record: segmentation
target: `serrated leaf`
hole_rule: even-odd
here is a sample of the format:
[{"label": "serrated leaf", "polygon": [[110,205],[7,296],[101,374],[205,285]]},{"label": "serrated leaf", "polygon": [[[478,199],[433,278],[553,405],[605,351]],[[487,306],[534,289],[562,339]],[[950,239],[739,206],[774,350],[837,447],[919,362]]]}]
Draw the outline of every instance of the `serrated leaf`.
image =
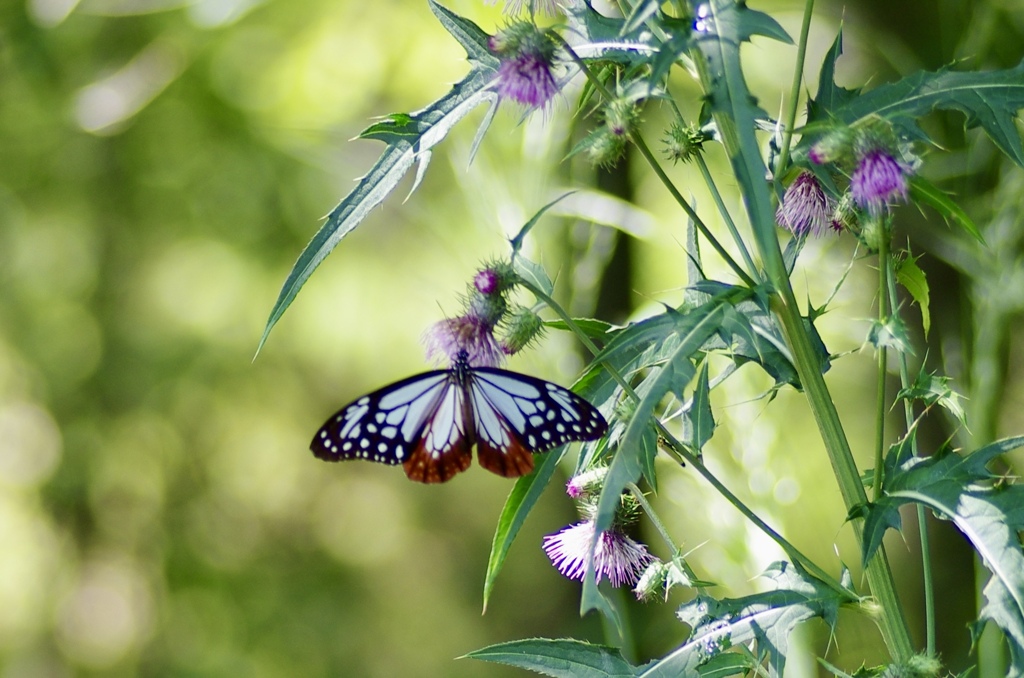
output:
[{"label": "serrated leaf", "polygon": [[684,441],[694,449],[698,454],[705,444],[711,439],[716,425],[710,403],[710,390],[707,359],[700,366],[689,407],[684,414]]},{"label": "serrated leaf", "polygon": [[[797,388],[802,388],[788,345],[777,322],[759,299],[749,299],[735,305],[735,313],[728,313],[723,324],[724,338],[719,348],[732,358],[738,367],[750,361],[756,363],[775,380],[777,387],[787,383]],[[803,323],[819,361],[819,367],[823,374],[831,368],[830,356],[811,319],[804,316]]]},{"label": "serrated leaf", "polygon": [[716,600],[703,595],[679,608],[678,617],[693,629],[686,643],[663,658],[645,666],[638,675],[644,678],[668,678],[696,675],[702,665],[732,647],[756,641],[760,652],[767,654],[770,676],[782,676],[788,649],[788,637],[798,623],[819,616],[830,625],[834,625],[839,606],[855,598],[852,592],[846,597],[812,577],[791,563],[777,562],[771,566],[766,574],[776,580],[777,590],[734,599]]},{"label": "serrated leaf", "polygon": [[620,35],[626,35],[643,27],[645,22],[658,11],[660,4],[659,0],[642,0],[636,3],[620,30]]},{"label": "serrated leaf", "polygon": [[843,33],[841,28],[832,45],[824,58],[819,72],[818,89],[816,96],[808,102],[808,123],[827,119],[829,111],[836,110],[849,102],[858,94],[860,90],[851,90],[838,86],[835,82],[835,72],[836,62],[843,52],[842,41]]},{"label": "serrated leaf", "polygon": [[913,345],[906,326],[901,317],[897,316],[892,316],[884,322],[875,319],[870,327],[867,340],[870,344],[877,348],[883,347],[911,355],[913,355]]},{"label": "serrated leaf", "polygon": [[572,639],[562,639],[556,640],[537,638],[497,644],[468,653],[464,657],[513,666],[556,678],[629,678],[636,675],[635,669],[623,659],[617,649],[588,643]]},{"label": "serrated leaf", "polygon": [[[587,336],[592,339],[607,340],[613,337],[615,333],[619,331],[619,327],[605,321],[599,319],[587,318],[573,318],[573,323]],[[564,321],[560,319],[544,321],[544,326],[553,329],[564,331],[572,331],[568,324]]]},{"label": "serrated leaf", "polygon": [[782,26],[771,15],[744,7],[745,11],[737,13],[738,22],[737,31],[742,41],[748,41],[754,36],[763,36],[790,45],[794,44],[792,39]]},{"label": "serrated leaf", "polygon": [[916,263],[916,258],[908,257],[900,262],[896,270],[896,281],[905,288],[921,308],[923,330],[926,338],[930,329],[930,298],[928,282],[924,272]]},{"label": "serrated leaf", "polygon": [[415,163],[428,160],[430,149],[445,138],[454,125],[478,105],[495,99],[496,94],[488,89],[497,72],[498,60],[487,48],[487,34],[470,21],[457,16],[430,0],[430,6],[439,19],[467,50],[472,67],[468,75],[443,97],[426,108],[411,114],[397,114],[373,125],[362,134],[363,138],[384,140],[388,147],[356,187],[328,215],[327,220],[302,251],[287,278],[272,309],[257,349],[258,354],[270,333],[308,279],[328,254],[350,233],[391,193]]},{"label": "serrated leaf", "polygon": [[972,626],[972,635],[975,641],[979,638],[985,624],[989,621],[994,622],[1005,634],[1010,652],[1010,665],[1007,669],[1007,678],[1018,678],[1024,675],[1024,614],[1014,597],[1000,578],[992,576],[983,590],[986,602],[979,614],[978,621]]},{"label": "serrated leaf", "polygon": [[927,180],[919,175],[913,175],[910,182],[910,196],[915,203],[928,205],[937,211],[945,220],[958,226],[968,234],[982,244],[985,242],[977,226],[964,210],[946,194]]},{"label": "serrated leaf", "polygon": [[642,467],[639,460],[640,439],[651,422],[657,406],[673,386],[683,381],[687,383],[693,378],[695,371],[691,359],[718,328],[726,305],[722,302],[713,302],[681,315],[685,318],[675,350],[665,363],[649,382],[623,434],[609,469],[599,501],[595,518],[595,535],[609,528],[621,494],[628,483],[636,482]]},{"label": "serrated leaf", "polygon": [[690,37],[692,30],[692,25],[690,21],[664,16],[660,20],[661,27],[666,34],[666,38],[658,47],[658,51],[650,65],[651,71],[650,82],[659,83],[669,74],[672,67],[690,49]]},{"label": "serrated leaf", "polygon": [[965,115],[967,128],[981,127],[999,149],[1019,165],[1024,166],[1024,148],[1015,122],[1018,113],[1024,106],[1024,60],[1012,69],[984,72],[959,72],[944,68],[937,71],[920,71],[893,83],[880,86],[829,109],[821,108],[832,117],[846,124],[851,124],[866,117],[876,115],[890,120],[908,134],[914,137],[920,133],[913,120],[938,109],[959,111]]},{"label": "serrated leaf", "polygon": [[929,406],[937,403],[957,419],[962,425],[966,426],[966,414],[960,402],[961,396],[953,390],[950,384],[952,378],[940,376],[923,370],[917,375],[914,383],[897,393],[897,399],[919,400]]},{"label": "serrated leaf", "polygon": [[[752,26],[758,25],[761,19],[747,16],[752,12],[745,3],[734,0],[712,0],[700,6],[709,10],[708,21],[700,23],[691,40],[703,58],[701,80],[708,89],[706,96],[706,111],[714,115],[719,137],[725,147],[748,214],[748,219],[760,252],[769,252],[778,247],[772,197],[766,180],[767,170],[761,154],[760,142],[756,134],[760,121],[770,118],[757,104],[744,79],[740,48],[742,43],[753,31]],[[770,258],[764,263],[775,268],[777,262]],[[782,273],[769,271],[769,276]]]},{"label": "serrated leaf", "polygon": [[546,454],[534,456],[539,461],[533,472],[517,479],[503,507],[492,542],[486,573],[483,594],[483,608],[485,612],[494,585],[510,548],[525,520],[550,481],[565,450],[564,446]]},{"label": "serrated leaf", "polygon": [[[912,457],[889,472],[883,482],[884,496],[864,508],[863,559],[867,563],[877,549],[887,526],[894,522],[893,516],[904,503],[920,503],[951,520],[971,542],[999,584],[989,589],[993,595],[988,618],[1005,627],[1012,644],[1017,630],[1014,620],[1024,617],[1024,557],[1018,533],[1024,526],[1024,486],[994,483],[986,465],[997,456],[1024,446],[1024,436],[999,440],[966,456],[944,450],[929,457]],[[1024,651],[1024,646],[1018,644],[1017,653]]]},{"label": "serrated leaf", "polygon": [[737,652],[725,652],[715,656],[698,668],[699,678],[723,678],[755,671],[758,665],[755,659],[748,655]]},{"label": "serrated leaf", "polygon": [[650,31],[625,30],[626,24],[624,19],[604,16],[592,8],[589,2],[578,2],[566,3],[565,7],[569,32],[579,37],[578,42],[574,41],[574,49],[579,56],[592,59],[599,59],[627,65],[644,66],[653,54],[657,53],[657,45],[649,43],[653,36]]}]

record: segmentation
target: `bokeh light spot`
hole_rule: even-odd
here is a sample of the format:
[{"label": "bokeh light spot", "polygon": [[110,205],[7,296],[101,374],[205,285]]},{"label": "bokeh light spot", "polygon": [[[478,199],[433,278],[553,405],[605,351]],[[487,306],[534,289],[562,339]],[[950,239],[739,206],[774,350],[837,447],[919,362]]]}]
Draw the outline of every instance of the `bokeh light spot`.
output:
[{"label": "bokeh light spot", "polygon": [[32,403],[16,402],[0,406],[0,483],[24,487],[37,485],[49,478],[59,463],[62,449],[62,439],[57,424],[47,411]]}]

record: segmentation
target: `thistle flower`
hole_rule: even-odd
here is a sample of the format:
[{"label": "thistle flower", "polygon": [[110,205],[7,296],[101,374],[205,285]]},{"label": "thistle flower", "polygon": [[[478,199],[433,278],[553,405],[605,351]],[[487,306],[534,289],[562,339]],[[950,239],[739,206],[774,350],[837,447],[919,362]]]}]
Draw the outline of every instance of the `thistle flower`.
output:
[{"label": "thistle flower", "polygon": [[516,22],[489,39],[489,47],[501,60],[497,76],[496,91],[501,99],[510,99],[531,109],[543,108],[560,90],[552,72],[555,49],[555,44],[547,34],[529,22]]},{"label": "thistle flower", "polygon": [[[614,588],[626,584],[632,586],[637,582],[645,568],[654,559],[645,546],[636,542],[613,527],[601,533],[595,547],[593,564],[598,583],[606,577]],[[594,538],[596,524],[591,520],[586,520],[567,527],[557,533],[545,537],[543,543],[544,550],[560,573],[571,579],[582,581],[586,573],[587,558]]]},{"label": "thistle flower", "polygon": [[835,211],[835,202],[823,189],[813,173],[805,171],[800,173],[788,188],[776,213],[776,221],[797,236],[812,234],[817,238],[823,235],[830,229],[838,232],[842,227],[832,218]]},{"label": "thistle flower", "polygon": [[473,280],[473,286],[480,294],[487,295],[492,295],[499,291],[499,284],[500,282],[499,275],[493,268],[484,268],[477,272]]},{"label": "thistle flower", "polygon": [[451,363],[461,351],[466,351],[468,364],[472,367],[497,367],[503,359],[503,354],[493,334],[494,325],[486,322],[473,314],[442,320],[431,326],[424,334],[423,341],[426,346],[427,358],[431,360],[448,359]]},{"label": "thistle flower", "polygon": [[898,197],[905,201],[907,197],[909,168],[898,161],[886,150],[878,147],[869,150],[861,155],[851,178],[850,190],[855,202],[873,216],[878,216],[891,199]]}]

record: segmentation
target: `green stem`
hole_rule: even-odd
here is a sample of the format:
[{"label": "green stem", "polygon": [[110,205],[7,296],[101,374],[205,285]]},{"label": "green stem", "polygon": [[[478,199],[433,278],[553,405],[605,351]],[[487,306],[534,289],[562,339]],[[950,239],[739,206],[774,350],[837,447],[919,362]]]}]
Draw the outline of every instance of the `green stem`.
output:
[{"label": "green stem", "polygon": [[[638,134],[632,134],[631,139],[647,162],[674,199],[725,262],[748,287],[752,288],[756,287],[756,283],[735,261],[713,235],[704,223],[674,185],[644,141]],[[739,237],[737,232],[734,237]],[[757,270],[752,268],[752,272]]]},{"label": "green stem", "polygon": [[[883,461],[885,437],[885,421],[887,409],[886,396],[887,362],[887,350],[884,340],[877,348],[877,360],[876,437],[873,482],[873,496],[876,502],[881,498],[883,478]],[[883,224],[878,255],[878,273],[879,277],[878,298],[878,323],[882,332],[889,321],[889,297],[888,272],[891,266],[889,251],[889,241],[890,231]]]},{"label": "green stem", "polygon": [[[635,133],[631,133],[630,138],[673,198],[694,223],[696,227],[726,263],[747,286],[756,287],[755,282],[738,264],[717,240],[697,214],[681,194],[661,167],[642,137]],[[553,33],[553,37],[559,40],[569,56],[585,75],[603,99],[609,103],[616,98],[593,73],[586,64],[560,36]]]},{"label": "green stem", "polygon": [[671,537],[652,506],[638,486],[633,483],[628,483],[627,487],[637,500],[660,534],[673,553],[673,558],[693,584],[693,588],[704,588],[703,584],[699,586],[695,583],[700,581],[685,559],[681,557],[681,552],[677,545],[672,541]]},{"label": "green stem", "polygon": [[[936,656],[936,632],[935,597],[926,512],[925,507],[917,503],[916,508],[920,536],[922,576],[924,592],[926,635],[926,652],[928,656]],[[898,356],[901,387],[906,390],[911,384],[906,353],[901,351]],[[890,256],[887,263],[889,269],[887,279],[889,298],[893,300],[897,298],[894,258]],[[912,403],[908,398],[903,400],[906,430],[910,430],[914,423],[914,415]],[[912,442],[912,449],[914,456],[918,455],[916,436]],[[893,304],[893,314],[899,314],[899,304]]]},{"label": "green stem", "polygon": [[[664,438],[677,457],[689,463],[703,478],[744,516],[780,546],[789,557],[843,596],[849,598],[851,592],[766,523],[720,482],[703,464],[701,460],[694,455],[659,422],[656,418],[655,423],[660,435]],[[527,280],[523,280],[519,282],[554,311],[593,355],[597,355],[601,351],[564,309],[548,295]],[[639,396],[631,386],[611,364],[604,362],[603,364],[608,373],[622,388],[625,394],[635,402],[639,402]]]},{"label": "green stem", "polygon": [[782,146],[776,168],[775,176],[779,177],[785,172],[787,168],[798,106],[808,40],[809,31],[814,4],[814,0],[806,0],[797,53],[789,105],[786,115]]},{"label": "green stem", "polygon": [[[740,74],[732,70],[724,74],[716,69],[722,65],[716,61],[714,69],[705,52],[695,49],[690,52],[705,93],[715,92],[717,107],[713,107],[713,118],[737,179],[746,192],[744,199],[759,256],[774,292],[770,297],[772,311],[781,324],[793,361],[832,466],[847,511],[867,502],[867,497],[839,416],[823,378],[819,358],[812,344],[788,277],[777,235],[771,193],[764,179],[766,168],[758,152],[760,145],[755,133],[756,125],[750,108],[720,95],[716,88],[724,76],[732,87],[727,93],[740,99],[749,96]],[[880,631],[892,658],[902,664],[915,654],[909,632],[895,588],[895,583],[883,548],[879,548],[877,554],[867,563],[865,573],[870,589],[878,604]],[[854,518],[851,522],[858,544],[863,544],[863,520]],[[738,69],[736,61],[729,61],[729,69]],[[710,51],[716,43],[706,43]],[[735,49],[730,43],[727,51]]]},{"label": "green stem", "polygon": [[678,546],[674,541],[652,506],[638,486],[634,483],[628,483],[627,487],[640,504],[642,508],[649,518],[663,540],[669,548],[674,556],[678,555],[680,551]]},{"label": "green stem", "polygon": [[757,269],[741,236],[735,223],[727,209],[702,154],[696,153],[694,157],[697,165],[710,191],[715,204],[733,239],[749,271],[756,273]]}]

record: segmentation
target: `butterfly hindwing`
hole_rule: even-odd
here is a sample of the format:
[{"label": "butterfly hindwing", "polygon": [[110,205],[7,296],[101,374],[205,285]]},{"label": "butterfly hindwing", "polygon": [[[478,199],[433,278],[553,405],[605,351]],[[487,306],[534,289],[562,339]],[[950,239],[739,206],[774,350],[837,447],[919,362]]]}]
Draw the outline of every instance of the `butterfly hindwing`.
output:
[{"label": "butterfly hindwing", "polygon": [[452,373],[440,398],[425,424],[419,431],[411,455],[403,464],[407,476],[412,480],[427,483],[444,482],[471,466],[473,441],[472,433],[468,428],[468,405],[464,391]]}]

